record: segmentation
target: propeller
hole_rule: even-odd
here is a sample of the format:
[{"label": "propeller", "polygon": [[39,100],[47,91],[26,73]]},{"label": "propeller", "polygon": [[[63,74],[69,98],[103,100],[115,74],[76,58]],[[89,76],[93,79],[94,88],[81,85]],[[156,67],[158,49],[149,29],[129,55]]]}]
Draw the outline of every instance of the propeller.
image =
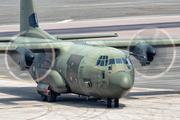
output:
[{"label": "propeller", "polygon": [[[42,80],[46,77],[47,77],[51,69],[54,65],[55,53],[55,51],[51,44],[49,42],[48,44],[48,39],[36,31],[30,31],[26,32],[23,32],[13,37],[9,44],[10,45],[15,43],[20,43],[24,46],[28,46],[28,50],[24,47],[17,47],[17,49],[13,52],[8,51],[8,49],[7,47],[6,53],[10,54],[10,56],[6,55],[5,56],[5,64],[7,69],[7,73],[6,71],[7,75],[8,73],[13,76],[13,78],[21,80],[30,81],[34,81],[38,82]],[[29,42],[29,39],[21,37],[23,34],[27,34],[25,33],[33,34],[42,38],[44,38],[44,42],[47,42],[47,43],[51,49],[37,49],[39,50],[34,49],[34,46],[31,47],[32,40],[35,42],[36,38],[32,39]],[[36,76],[37,68],[43,68],[48,70],[48,72],[47,72],[42,75],[40,75],[44,77],[37,78]],[[38,42],[37,45],[41,46],[40,42]],[[37,62],[38,61],[42,61],[41,62]],[[37,46],[36,46],[37,48],[39,47]],[[38,37],[37,39],[39,40]],[[33,61],[37,61],[35,62]],[[32,78],[33,76],[33,80]]]},{"label": "propeller", "polygon": [[[146,50],[147,58],[147,60],[149,61],[149,65],[147,62],[146,66],[144,66],[133,57],[131,55],[130,59],[131,59],[136,71],[137,75],[141,76],[145,78],[157,78],[162,76],[168,72],[172,67],[174,63],[176,55],[175,46],[172,39],[169,34],[165,31],[160,29],[143,29],[145,30],[141,30],[135,34],[132,38],[130,43],[128,47],[128,49],[130,52],[134,45],[138,46],[140,44],[144,44],[149,45]],[[171,44],[166,44],[166,43],[170,43]],[[141,50],[140,54],[142,52]],[[135,57],[137,58],[136,55]]]}]

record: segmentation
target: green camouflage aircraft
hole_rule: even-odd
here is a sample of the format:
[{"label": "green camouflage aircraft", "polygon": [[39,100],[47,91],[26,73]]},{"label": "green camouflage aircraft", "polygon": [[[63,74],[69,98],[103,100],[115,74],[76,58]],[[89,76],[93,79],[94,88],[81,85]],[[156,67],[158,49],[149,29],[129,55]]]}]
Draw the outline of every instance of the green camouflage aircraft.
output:
[{"label": "green camouflage aircraft", "polygon": [[[128,56],[133,55],[140,63],[143,66],[149,65],[153,60],[153,59],[156,54],[156,50],[151,46],[156,45],[161,45],[163,41],[159,42],[150,42],[141,40],[131,43],[129,51],[121,49],[128,46],[131,40],[109,40],[77,41],[76,39],[96,38],[111,37],[116,37],[118,34],[110,35],[92,35],[52,36],[40,28],[38,24],[37,16],[34,3],[34,0],[21,0],[20,13],[20,32],[19,36],[13,37],[4,37],[0,38],[0,50],[1,54],[6,54],[10,56],[17,64],[22,70],[28,70],[29,73],[36,82],[37,84],[37,90],[40,95],[43,101],[55,102],[58,95],[65,93],[74,93],[79,95],[88,96],[92,96],[98,99],[107,99],[107,107],[111,107],[112,99],[114,99],[115,107],[119,107],[119,99],[123,97],[130,92],[134,83],[134,68]],[[163,44],[164,43],[168,45],[171,44],[169,41],[164,40]],[[179,44],[179,41],[174,41],[175,43]],[[67,39],[71,39],[71,41],[66,41]]]}]

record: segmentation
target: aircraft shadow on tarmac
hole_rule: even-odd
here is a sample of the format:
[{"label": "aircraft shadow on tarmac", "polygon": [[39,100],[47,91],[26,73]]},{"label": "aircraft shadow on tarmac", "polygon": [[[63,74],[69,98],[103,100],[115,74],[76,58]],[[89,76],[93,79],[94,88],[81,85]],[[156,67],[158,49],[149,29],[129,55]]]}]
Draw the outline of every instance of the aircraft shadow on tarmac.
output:
[{"label": "aircraft shadow on tarmac", "polygon": [[[36,89],[36,87],[0,87],[0,94],[6,94],[10,95],[10,97],[0,98],[0,103],[10,105],[17,105],[19,104],[15,102],[26,101],[41,101],[40,96],[37,92]],[[61,95],[61,96],[57,98],[57,102],[51,104],[55,104],[59,105],[60,104],[73,107],[73,106],[75,107],[98,108],[106,108],[106,103],[104,102],[97,102],[97,99],[95,99],[91,97],[87,100],[86,101],[86,97],[78,97],[78,95],[64,94]],[[148,96],[148,97],[152,95],[167,95],[180,94],[179,92],[164,92],[151,91],[147,92],[131,92],[123,98],[130,99],[138,99],[138,96],[142,96],[144,97]],[[121,104],[118,105],[120,106],[119,109],[123,109],[127,105],[119,103]],[[42,103],[44,103],[43,101]]]},{"label": "aircraft shadow on tarmac", "polygon": [[[26,101],[36,101],[41,102],[40,95],[37,93],[36,88],[37,87],[0,87],[0,94],[6,94],[10,95],[10,97],[0,98],[0,103],[8,105],[17,105],[19,104],[15,102]],[[86,101],[86,97],[78,97],[78,95],[64,94],[63,94],[59,97],[57,97],[57,102],[51,104],[55,104],[59,105],[60,104],[73,107],[73,106],[76,107],[95,108],[106,108],[106,103],[104,102],[97,102],[97,99],[91,97],[87,100]],[[125,107],[125,105],[123,104],[119,104],[120,107],[118,108],[121,109]],[[46,102],[42,102],[42,104],[44,103]]]},{"label": "aircraft shadow on tarmac", "polygon": [[23,101],[38,100],[36,101],[40,100],[38,93],[36,92],[36,88],[34,87],[0,87],[0,94],[3,93],[1,94],[6,94],[10,95],[9,97],[1,98],[0,99],[0,103],[11,105],[16,105],[17,103],[15,102],[19,101]]}]

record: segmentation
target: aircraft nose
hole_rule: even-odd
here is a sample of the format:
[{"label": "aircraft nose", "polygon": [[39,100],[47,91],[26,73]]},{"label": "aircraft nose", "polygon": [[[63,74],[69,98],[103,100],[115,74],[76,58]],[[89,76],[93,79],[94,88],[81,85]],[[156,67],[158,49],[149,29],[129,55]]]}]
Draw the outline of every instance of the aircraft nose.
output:
[{"label": "aircraft nose", "polygon": [[125,72],[120,72],[116,73],[110,76],[109,80],[110,86],[111,84],[113,88],[114,86],[114,89],[119,88],[119,87],[124,90],[127,90],[131,88],[133,83],[131,77],[131,75]]}]

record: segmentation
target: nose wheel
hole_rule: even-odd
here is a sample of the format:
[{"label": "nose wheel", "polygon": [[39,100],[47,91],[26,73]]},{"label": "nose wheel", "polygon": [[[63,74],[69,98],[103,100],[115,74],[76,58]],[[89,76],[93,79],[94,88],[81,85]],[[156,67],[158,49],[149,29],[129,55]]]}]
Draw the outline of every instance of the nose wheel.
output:
[{"label": "nose wheel", "polygon": [[117,109],[119,106],[119,99],[115,99],[114,104],[114,105]]},{"label": "nose wheel", "polygon": [[107,107],[110,108],[111,108],[112,104],[112,100],[109,98],[107,98]]},{"label": "nose wheel", "polygon": [[[107,107],[110,108],[112,107],[112,99],[108,98],[107,99]],[[118,108],[119,106],[119,99],[114,99],[114,107]]]}]

